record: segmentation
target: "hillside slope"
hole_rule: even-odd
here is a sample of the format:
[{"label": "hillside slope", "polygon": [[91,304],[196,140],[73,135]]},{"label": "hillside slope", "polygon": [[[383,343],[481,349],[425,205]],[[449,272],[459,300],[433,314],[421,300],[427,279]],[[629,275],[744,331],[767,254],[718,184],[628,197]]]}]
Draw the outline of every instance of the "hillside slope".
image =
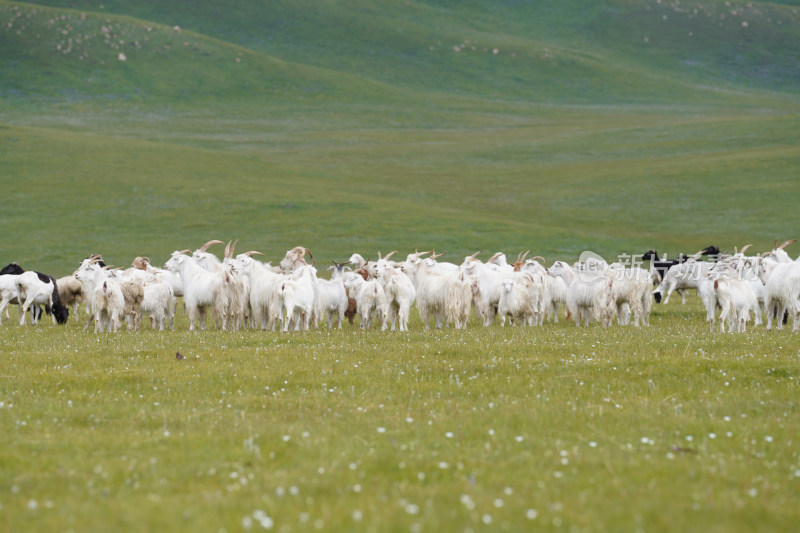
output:
[{"label": "hillside slope", "polygon": [[[414,99],[425,93],[538,102],[602,103],[715,102],[721,97],[711,86],[742,87],[796,92],[800,86],[800,35],[797,7],[757,2],[650,2],[614,0],[589,4],[570,0],[555,2],[425,2],[348,0],[343,2],[239,2],[233,7],[217,3],[86,1],[52,0],[44,3],[71,9],[57,12],[30,4],[0,3],[1,66],[0,94],[24,96],[37,91],[50,97],[59,85],[62,95],[149,98],[225,97],[229,99],[319,96],[366,101],[401,96],[383,92],[388,87],[414,92]],[[128,61],[116,60],[122,52]]]}]

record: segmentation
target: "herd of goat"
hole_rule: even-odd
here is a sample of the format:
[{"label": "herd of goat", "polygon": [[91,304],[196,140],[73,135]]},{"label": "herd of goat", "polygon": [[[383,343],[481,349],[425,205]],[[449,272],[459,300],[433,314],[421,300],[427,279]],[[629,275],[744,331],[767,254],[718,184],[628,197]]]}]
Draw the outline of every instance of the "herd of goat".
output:
[{"label": "herd of goat", "polygon": [[[0,270],[0,324],[9,319],[8,304],[18,304],[20,325],[30,309],[34,325],[45,309],[55,323],[67,323],[70,306],[76,318],[83,304],[95,332],[116,332],[125,321],[129,329],[139,329],[143,314],[149,316],[153,328],[173,327],[178,296],[182,298],[190,329],[204,329],[206,312],[210,310],[216,328],[230,330],[248,327],[266,330],[306,330],[327,320],[328,326],[341,328],[346,317],[352,325],[357,314],[361,330],[379,325],[380,329],[407,331],[411,307],[415,304],[425,328],[449,325],[464,329],[473,310],[484,327],[494,323],[537,326],[548,320],[558,322],[559,308],[579,326],[595,321],[608,328],[616,320],[619,325],[648,325],[653,300],[667,302],[672,293],[695,289],[706,307],[706,320],[724,330],[743,332],[752,312],[757,326],[766,313],[768,330],[777,317],[777,329],[791,316],[794,332],[800,327],[800,260],[792,260],[783,248],[796,241],[790,240],[763,254],[745,255],[750,245],[725,255],[712,245],[690,257],[683,255],[672,261],[661,260],[653,249],[627,264],[609,263],[594,255],[572,265],[558,260],[545,269],[542,257],[527,258],[527,252],[510,265],[503,253],[495,253],[484,263],[477,252],[458,264],[436,261],[442,254],[414,251],[403,261],[392,260],[394,251],[371,262],[354,253],[346,263],[332,261],[330,279],[319,279],[309,250],[299,246],[289,250],[276,268],[255,258],[263,253],[252,251],[234,255],[236,243],[227,243],[222,261],[207,250],[214,244],[226,244],[212,239],[197,250],[174,251],[162,269],[152,266],[147,257],[137,257],[129,269],[113,269],[97,254],[84,259],[73,274],[59,279],[12,264]],[[638,266],[649,261],[648,269]]]}]

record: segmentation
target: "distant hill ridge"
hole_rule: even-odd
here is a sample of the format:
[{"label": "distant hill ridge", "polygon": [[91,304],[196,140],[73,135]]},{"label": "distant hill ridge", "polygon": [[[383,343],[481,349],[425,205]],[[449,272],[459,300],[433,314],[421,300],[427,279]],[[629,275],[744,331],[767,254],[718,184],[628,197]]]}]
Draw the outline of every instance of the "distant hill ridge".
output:
[{"label": "distant hill ridge", "polygon": [[569,103],[643,103],[709,101],[719,97],[715,89],[768,90],[796,94],[800,89],[800,15],[797,1],[780,3],[676,0],[581,2],[574,0],[531,2],[436,1],[432,2],[351,0],[335,2],[303,1],[269,2],[242,1],[232,5],[181,1],[53,1],[37,4],[0,1],[0,96],[30,99],[129,99],[147,101],[203,100],[216,98],[286,100],[319,99],[384,101],[444,94],[495,99]]}]

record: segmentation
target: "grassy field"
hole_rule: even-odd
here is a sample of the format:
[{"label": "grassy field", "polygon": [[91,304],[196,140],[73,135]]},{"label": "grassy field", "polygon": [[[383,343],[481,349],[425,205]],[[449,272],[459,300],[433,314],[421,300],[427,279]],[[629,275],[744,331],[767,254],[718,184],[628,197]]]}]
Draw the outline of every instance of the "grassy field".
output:
[{"label": "grassy field", "polygon": [[468,330],[423,332],[416,316],[410,334],[324,330],[303,334],[188,332],[182,319],[176,332],[143,331],[98,337],[76,326],[2,327],[0,337],[4,347],[0,422],[3,438],[0,523],[5,530],[261,530],[262,521],[276,531],[331,530],[424,531],[509,530],[644,531],[657,530],[707,531],[792,530],[798,519],[799,470],[797,409],[799,340],[794,334],[756,330],[742,336],[708,333],[697,299],[682,307],[678,301],[657,309],[650,328],[580,329],[562,322],[538,328],[483,328],[472,322]]},{"label": "grassy field", "polygon": [[[180,1],[54,0],[40,3],[0,1],[0,261],[63,276],[92,252],[121,267],[143,254],[160,266],[174,249],[195,248],[210,239],[240,239],[240,249],[258,249],[274,262],[295,244],[310,247],[318,261],[434,247],[453,262],[478,250],[532,253],[573,262],[584,249],[604,255],[693,252],[713,243],[726,251],[752,242],[758,252],[795,235],[800,191],[800,8],[797,1],[427,1],[241,1],[231,5]],[[466,331],[422,331],[415,310],[409,334],[327,330],[288,335],[246,331],[189,333],[183,316],[174,332],[141,331],[96,337],[71,320],[67,326],[0,326],[0,531],[193,530],[484,531],[792,531],[799,518],[800,476],[797,393],[800,345],[796,335],[757,328],[739,336],[708,332],[698,299],[656,308],[649,328],[580,329],[564,322],[531,329],[470,326]]]},{"label": "grassy field", "polygon": [[684,307],[676,302],[657,309],[650,328],[578,329],[562,322],[538,328],[483,328],[472,322],[468,330],[423,332],[416,317],[408,334],[325,330],[303,334],[188,332],[182,319],[176,332],[143,331],[98,337],[76,326],[2,327],[0,336],[4,349],[0,397],[3,444],[0,524],[8,531],[100,530],[261,530],[263,520],[277,531],[330,530],[424,531],[509,530],[625,531],[646,530],[717,531],[791,531],[798,518],[799,469],[797,409],[799,340],[796,335],[759,329],[742,336],[708,333],[696,298]]}]

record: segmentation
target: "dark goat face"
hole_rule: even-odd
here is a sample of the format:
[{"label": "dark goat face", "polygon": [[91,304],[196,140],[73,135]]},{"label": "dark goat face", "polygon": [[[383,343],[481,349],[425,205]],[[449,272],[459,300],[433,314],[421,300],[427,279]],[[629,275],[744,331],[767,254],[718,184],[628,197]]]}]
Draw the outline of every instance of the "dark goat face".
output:
[{"label": "dark goat face", "polygon": [[653,295],[656,303],[661,303],[662,296],[661,292],[654,292]]},{"label": "dark goat face", "polygon": [[24,273],[24,270],[15,262],[3,267],[0,271],[0,275],[10,274],[14,275],[18,275]]},{"label": "dark goat face", "polygon": [[53,313],[55,317],[57,324],[64,324],[68,321],[69,312],[68,308],[60,304],[53,304]]},{"label": "dark goat face", "polygon": [[705,248],[701,251],[701,255],[706,256],[716,256],[720,254],[720,251],[718,247],[712,245]]},{"label": "dark goat face", "polygon": [[648,250],[645,254],[644,253],[641,259],[643,261],[653,260],[657,260],[657,251],[650,249],[652,250]]}]

